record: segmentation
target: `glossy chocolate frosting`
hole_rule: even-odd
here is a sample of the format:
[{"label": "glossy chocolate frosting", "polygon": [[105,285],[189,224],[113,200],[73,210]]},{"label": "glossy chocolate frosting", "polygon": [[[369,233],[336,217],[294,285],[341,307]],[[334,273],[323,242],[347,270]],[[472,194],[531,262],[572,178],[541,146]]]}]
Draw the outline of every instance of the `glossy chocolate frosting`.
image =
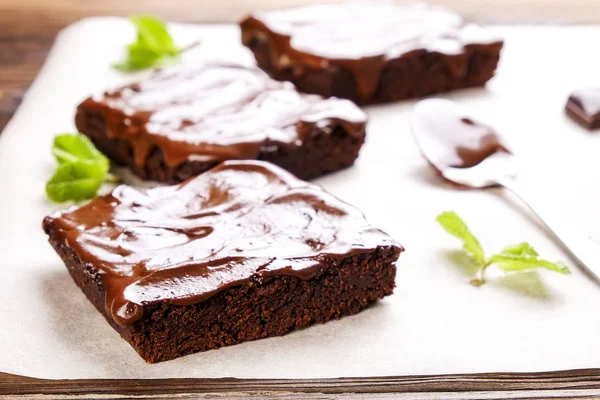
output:
[{"label": "glossy chocolate frosting", "polygon": [[440,99],[429,99],[417,103],[413,117],[413,127],[415,136],[419,146],[430,163],[439,170],[447,168],[469,168],[479,164],[492,154],[499,152],[510,153],[500,137],[492,127],[473,119],[459,106],[451,101]]},{"label": "glossy chocolate frosting", "polygon": [[600,128],[600,89],[596,88],[588,88],[575,91],[570,95],[566,105],[566,110],[569,116],[577,122],[588,129],[595,129]]},{"label": "glossy chocolate frosting", "polygon": [[339,66],[351,72],[355,79],[358,95],[364,99],[372,95],[377,88],[383,67],[391,59],[396,59],[417,51],[427,51],[439,54],[452,74],[458,77],[465,76],[468,68],[467,47],[472,46],[502,46],[502,41],[489,33],[477,24],[465,22],[459,14],[445,8],[420,4],[403,7],[391,1],[355,1],[353,2],[313,5],[283,10],[256,12],[241,22],[243,44],[249,45],[255,39],[267,41],[272,49],[272,63],[277,69],[292,68],[296,74],[304,74],[303,67],[320,69],[326,68],[331,64]]},{"label": "glossy chocolate frosting", "polygon": [[54,226],[58,234],[83,262],[92,266],[100,272],[106,295],[106,310],[119,325],[128,325],[142,317],[144,304],[163,301],[184,305],[203,301],[222,290],[270,275],[291,275],[304,280],[311,279],[326,263],[383,246],[400,246],[386,234],[368,224],[361,212],[332,196],[319,187],[300,180],[275,165],[258,161],[228,161],[197,177],[178,185],[139,190],[128,186],[119,186],[111,194],[100,197],[81,207],[54,214],[47,219],[46,225]]},{"label": "glossy chocolate frosting", "polygon": [[170,167],[174,167],[187,160],[218,162],[231,159],[256,159],[262,147],[272,144],[287,146],[301,146],[305,139],[314,132],[314,128],[341,126],[349,135],[358,136],[365,135],[366,115],[350,101],[338,99],[324,99],[319,96],[299,94],[291,84],[274,81],[258,68],[239,64],[213,63],[204,63],[200,65],[174,67],[159,71],[145,81],[89,98],[80,105],[80,109],[99,114],[105,118],[108,138],[113,139],[125,138],[132,144],[136,166],[142,167],[153,148],[157,147],[162,151],[165,163]]}]

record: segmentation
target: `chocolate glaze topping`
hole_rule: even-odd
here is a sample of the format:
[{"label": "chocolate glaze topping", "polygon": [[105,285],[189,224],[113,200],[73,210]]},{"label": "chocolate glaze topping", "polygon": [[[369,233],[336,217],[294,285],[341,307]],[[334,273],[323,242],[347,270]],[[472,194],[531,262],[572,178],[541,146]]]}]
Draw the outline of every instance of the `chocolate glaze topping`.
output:
[{"label": "chocolate glaze topping", "polygon": [[568,115],[581,125],[588,129],[596,129],[600,128],[600,89],[591,88],[574,91],[570,96],[565,107]]},{"label": "chocolate glaze topping", "polygon": [[305,280],[311,279],[328,260],[337,260],[382,246],[402,247],[381,231],[369,225],[361,213],[318,187],[299,180],[275,165],[258,161],[228,161],[197,177],[178,185],[139,190],[128,186],[119,186],[111,194],[100,197],[81,207],[56,213],[49,218],[81,260],[99,270],[106,293],[106,310],[119,325],[128,325],[142,317],[144,304],[161,301],[184,305],[203,301],[222,290],[270,275],[290,275]]},{"label": "chocolate glaze topping", "polygon": [[391,1],[354,1],[354,2],[314,5],[284,10],[256,12],[241,22],[243,44],[249,45],[255,39],[268,41],[272,51],[271,57],[274,67],[281,69],[292,67],[297,74],[304,74],[303,66],[318,69],[327,68],[330,64],[339,66],[353,73],[360,98],[368,98],[376,91],[381,73],[388,60],[399,58],[416,51],[427,51],[439,54],[452,74],[458,77],[465,76],[468,68],[467,48],[474,46],[502,46],[502,41],[489,33],[477,24],[465,22],[459,14],[445,8],[420,4],[409,6],[400,6]]},{"label": "chocolate glaze topping", "polygon": [[107,125],[108,137],[112,139],[127,138],[133,145],[135,163],[141,168],[154,147],[158,147],[163,153],[165,162],[172,168],[187,160],[208,161],[220,161],[232,159],[256,159],[261,148],[274,143],[291,146],[301,146],[307,135],[312,134],[315,126],[340,126],[351,135],[358,136],[364,135],[366,115],[350,101],[338,99],[324,99],[318,96],[298,93],[291,84],[274,81],[256,67],[248,67],[240,64],[207,63],[200,65],[175,67],[159,71],[145,81],[89,98],[79,106],[104,116]]},{"label": "chocolate glaze topping", "polygon": [[440,170],[450,167],[457,168],[468,168],[477,165],[491,155],[498,152],[511,153],[493,129],[489,126],[469,118],[460,107],[451,101],[440,99],[422,100],[416,107],[413,118],[413,127],[415,136],[424,155],[433,166]]}]

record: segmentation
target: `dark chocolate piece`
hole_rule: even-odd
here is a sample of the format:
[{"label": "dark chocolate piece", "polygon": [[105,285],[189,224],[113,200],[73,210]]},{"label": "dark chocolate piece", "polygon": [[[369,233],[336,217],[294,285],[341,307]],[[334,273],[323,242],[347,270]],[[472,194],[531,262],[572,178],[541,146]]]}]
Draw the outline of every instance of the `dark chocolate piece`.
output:
[{"label": "dark chocolate piece", "polygon": [[[50,241],[64,261],[76,282],[112,325],[149,362],[159,361],[256,338],[283,334],[293,329],[359,311],[371,302],[393,292],[395,271],[395,262],[402,248],[386,234],[368,224],[361,213],[316,186],[302,181],[272,164],[258,161],[228,161],[193,179],[179,185],[142,190],[120,185],[111,194],[97,198],[86,205],[47,217],[43,225]],[[223,325],[223,316],[232,326]]]},{"label": "dark chocolate piece", "polygon": [[503,42],[476,24],[466,22],[457,14],[445,8],[425,5],[402,6],[391,2],[351,2],[314,5],[289,9],[253,13],[240,23],[243,43],[253,51],[260,66],[276,79],[292,81],[302,91],[329,96],[345,97],[362,104],[399,100],[458,88],[482,85],[493,76]]},{"label": "dark chocolate piece", "polygon": [[511,153],[493,128],[473,119],[466,115],[461,108],[451,101],[440,99],[424,100],[416,105],[413,117],[413,127],[415,136],[420,148],[426,152],[425,156],[432,165],[440,171],[448,167],[457,168],[469,168],[477,165],[493,154],[500,152]]},{"label": "dark chocolate piece", "polygon": [[93,142],[115,162],[129,166],[142,178],[171,182],[179,182],[205,171],[222,161],[233,159],[263,159],[279,165],[302,178],[308,179],[349,166],[356,158],[365,136],[366,115],[350,101],[338,99],[324,99],[318,96],[300,94],[290,84],[274,81],[257,68],[234,64],[207,63],[197,66],[185,66],[166,69],[158,72],[147,80],[87,99],[77,108],[76,123],[79,130],[91,138]]},{"label": "dark chocolate piece", "polygon": [[592,130],[600,128],[600,89],[590,88],[576,91],[571,94],[566,104],[565,109],[568,115],[576,122],[588,130]]}]

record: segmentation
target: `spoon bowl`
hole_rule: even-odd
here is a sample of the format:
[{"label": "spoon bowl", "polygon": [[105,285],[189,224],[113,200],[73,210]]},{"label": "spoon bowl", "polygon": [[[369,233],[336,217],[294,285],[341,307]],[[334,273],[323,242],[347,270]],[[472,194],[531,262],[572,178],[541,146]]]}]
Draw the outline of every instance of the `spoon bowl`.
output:
[{"label": "spoon bowl", "polygon": [[440,171],[443,177],[448,180],[461,185],[473,188],[481,188],[492,187],[500,185],[507,180],[515,177],[517,172],[517,165],[515,156],[509,153],[503,152],[498,152],[489,156],[483,161],[475,166],[467,168],[461,168],[447,167]]}]

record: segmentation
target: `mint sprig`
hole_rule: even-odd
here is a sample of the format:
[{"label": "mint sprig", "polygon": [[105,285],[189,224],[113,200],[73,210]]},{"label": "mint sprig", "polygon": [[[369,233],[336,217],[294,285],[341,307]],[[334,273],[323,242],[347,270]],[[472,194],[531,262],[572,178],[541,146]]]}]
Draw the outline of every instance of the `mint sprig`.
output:
[{"label": "mint sprig", "polygon": [[437,217],[436,219],[445,230],[450,234],[462,240],[464,249],[474,260],[480,264],[485,264],[485,254],[477,238],[472,234],[467,226],[461,218],[455,212],[444,212]]},{"label": "mint sprig", "polygon": [[92,142],[85,136],[78,134],[62,134],[56,136],[53,143],[52,151],[58,163],[56,170],[46,185],[46,194],[54,202],[79,201],[93,198],[104,182],[115,181],[116,178],[109,173],[110,164],[108,159],[96,149]]},{"label": "mint sprig", "polygon": [[82,160],[87,161],[96,162],[104,167],[108,172],[109,166],[109,161],[101,152],[97,150],[93,143],[86,136],[79,134],[60,134],[55,137],[53,143],[52,152],[59,164],[63,164]]},{"label": "mint sprig", "polygon": [[133,72],[149,68],[159,67],[167,63],[177,61],[178,57],[182,50],[176,46],[163,21],[155,17],[148,15],[129,16],[130,21],[134,24],[137,30],[137,40],[127,46],[127,59],[120,63],[114,65],[115,68],[125,72]]},{"label": "mint sprig", "polygon": [[553,262],[540,258],[538,253],[529,243],[525,242],[507,246],[500,252],[489,257],[486,257],[478,239],[473,235],[464,221],[454,211],[446,211],[439,215],[436,220],[448,233],[462,241],[464,249],[479,266],[478,271],[471,281],[472,285],[479,286],[484,283],[484,272],[489,266],[493,265],[502,270],[510,272],[521,271],[537,268],[543,268],[563,274],[569,274],[570,270],[564,263],[558,262]]}]

